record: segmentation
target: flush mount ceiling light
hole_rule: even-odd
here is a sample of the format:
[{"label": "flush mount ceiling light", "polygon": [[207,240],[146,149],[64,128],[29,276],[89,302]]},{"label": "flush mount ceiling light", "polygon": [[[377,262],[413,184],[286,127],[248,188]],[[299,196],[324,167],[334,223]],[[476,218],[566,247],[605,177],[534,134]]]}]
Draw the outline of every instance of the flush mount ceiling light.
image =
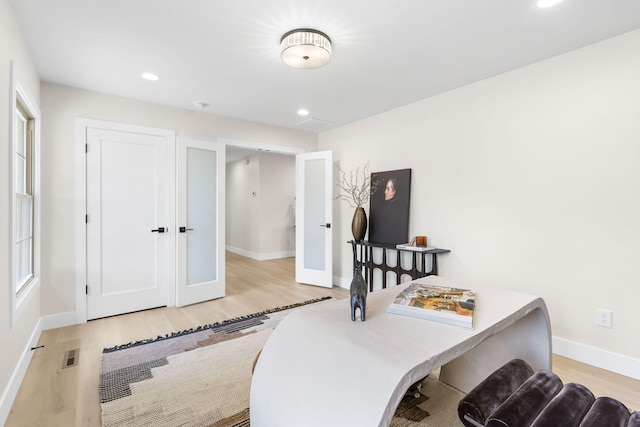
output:
[{"label": "flush mount ceiling light", "polygon": [[287,32],[281,37],[281,56],[283,61],[288,65],[295,68],[308,69],[312,69],[321,67],[327,64],[331,58],[331,41],[327,35],[317,30],[311,29],[298,29]]}]

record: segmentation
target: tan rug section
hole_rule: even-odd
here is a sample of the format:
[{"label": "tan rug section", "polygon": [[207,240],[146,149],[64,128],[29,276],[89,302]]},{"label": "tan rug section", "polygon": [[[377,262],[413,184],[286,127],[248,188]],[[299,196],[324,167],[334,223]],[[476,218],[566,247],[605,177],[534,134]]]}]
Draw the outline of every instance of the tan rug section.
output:
[{"label": "tan rug section", "polygon": [[[166,427],[181,426],[250,427],[249,399],[252,370],[255,359],[273,330],[288,311],[278,311],[261,317],[259,322],[242,323],[241,328],[225,326],[225,330],[204,331],[119,350],[104,354],[101,386],[103,427],[125,426],[136,427],[143,426]],[[462,426],[457,417],[457,404],[464,394],[438,381],[436,372],[422,382],[421,397],[408,396],[403,399],[390,425],[396,427],[433,426]],[[301,420],[300,427],[306,423]]]},{"label": "tan rug section", "polygon": [[238,338],[168,357],[168,365],[152,369],[153,378],[130,385],[132,395],[103,404],[103,426],[208,426],[219,420],[233,420],[235,415],[248,408],[252,366],[256,356],[263,346],[272,330],[264,330]]}]

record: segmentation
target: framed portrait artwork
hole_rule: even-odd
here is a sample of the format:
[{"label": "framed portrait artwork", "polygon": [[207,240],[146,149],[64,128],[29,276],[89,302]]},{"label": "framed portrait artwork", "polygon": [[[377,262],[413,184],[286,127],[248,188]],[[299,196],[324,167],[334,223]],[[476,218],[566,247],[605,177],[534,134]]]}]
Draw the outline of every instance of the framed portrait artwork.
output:
[{"label": "framed portrait artwork", "polygon": [[371,173],[371,188],[369,222],[369,241],[374,243],[393,244],[400,244],[408,242],[410,196],[411,180],[411,168],[391,171]]}]

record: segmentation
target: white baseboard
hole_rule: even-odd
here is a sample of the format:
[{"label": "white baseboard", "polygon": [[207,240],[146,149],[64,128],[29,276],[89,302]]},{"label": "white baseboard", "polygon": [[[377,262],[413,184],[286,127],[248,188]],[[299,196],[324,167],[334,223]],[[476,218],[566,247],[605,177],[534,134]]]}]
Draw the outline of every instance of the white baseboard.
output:
[{"label": "white baseboard", "polygon": [[15,368],[7,385],[0,399],[0,426],[5,424],[24,377],[26,373],[33,355],[32,347],[36,347],[42,331],[42,319],[40,319],[34,328],[27,344],[22,353],[18,363]]},{"label": "white baseboard", "polygon": [[640,360],[608,351],[563,339],[562,338],[552,337],[552,343],[553,353],[565,357],[603,369],[636,379],[640,381]]},{"label": "white baseboard", "polygon": [[58,328],[74,325],[78,324],[76,316],[78,315],[75,311],[73,312],[69,312],[46,316],[42,317],[40,320],[42,324],[42,331]]},{"label": "white baseboard", "polygon": [[244,249],[231,246],[226,246],[226,250],[230,252],[234,253],[256,260],[261,261],[293,257],[295,256],[295,251],[286,251],[266,253],[259,253],[248,251]]},{"label": "white baseboard", "polygon": [[348,279],[341,277],[337,276],[333,276],[333,284],[342,288],[346,289],[350,289],[350,286],[352,279]]}]

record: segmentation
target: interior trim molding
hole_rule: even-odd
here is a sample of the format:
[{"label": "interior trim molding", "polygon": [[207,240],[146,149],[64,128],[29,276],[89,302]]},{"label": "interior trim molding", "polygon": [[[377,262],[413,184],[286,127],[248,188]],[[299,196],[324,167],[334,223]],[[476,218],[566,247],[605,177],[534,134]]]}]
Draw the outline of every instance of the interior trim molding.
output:
[{"label": "interior trim molding", "polygon": [[335,276],[334,274],[333,279],[333,284],[345,289],[350,289],[350,286],[352,279],[345,278],[340,276]]},{"label": "interior trim molding", "polygon": [[227,245],[225,249],[230,252],[256,260],[261,261],[293,257],[295,256],[295,251],[286,251],[266,253],[260,253],[249,251],[244,249],[231,246]]},{"label": "interior trim molding", "polygon": [[63,313],[55,314],[41,317],[40,321],[42,331],[65,327],[74,325],[78,324],[77,319],[77,313],[73,311]]},{"label": "interior trim molding", "polygon": [[40,318],[35,326],[15,368],[3,393],[0,399],[0,425],[5,425],[7,419],[22,382],[27,371],[34,352],[32,348],[37,346],[42,330],[42,318]]},{"label": "interior trim molding", "polygon": [[552,344],[553,353],[565,357],[603,369],[638,380],[640,380],[640,360],[616,353],[583,344],[574,342],[562,338],[552,337]]},{"label": "interior trim molding", "polygon": [[271,144],[259,143],[248,141],[225,138],[217,138],[217,141],[226,145],[238,148],[282,154],[293,155],[301,154],[306,152],[303,148],[295,147],[290,147]]}]

